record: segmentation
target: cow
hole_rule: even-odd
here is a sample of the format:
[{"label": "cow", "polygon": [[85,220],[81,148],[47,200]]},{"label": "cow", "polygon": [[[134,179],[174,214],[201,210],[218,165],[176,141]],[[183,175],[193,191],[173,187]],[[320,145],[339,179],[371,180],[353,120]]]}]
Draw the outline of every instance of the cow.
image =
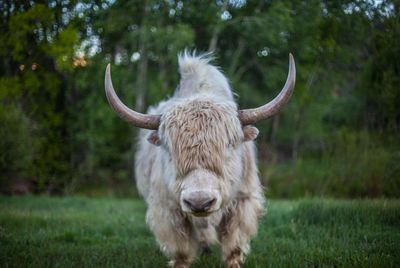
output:
[{"label": "cow", "polygon": [[157,240],[162,251],[171,258],[170,267],[188,267],[201,250],[207,252],[211,244],[220,244],[222,257],[227,267],[240,267],[249,251],[250,240],[257,232],[259,219],[263,215],[265,199],[258,174],[254,141],[260,131],[252,125],[258,121],[269,118],[278,112],[290,98],[294,89],[296,71],[293,56],[289,54],[289,71],[285,85],[277,97],[268,103],[258,108],[239,110],[228,80],[219,69],[211,64],[212,57],[208,54],[197,55],[186,51],[178,55],[179,68],[181,79],[173,96],[153,107],[145,114],[134,111],[123,104],[116,94],[111,81],[110,64],[106,67],[105,82],[106,95],[110,105],[121,118],[137,127],[141,128],[135,158],[135,171],[137,188],[147,203],[146,221]]}]

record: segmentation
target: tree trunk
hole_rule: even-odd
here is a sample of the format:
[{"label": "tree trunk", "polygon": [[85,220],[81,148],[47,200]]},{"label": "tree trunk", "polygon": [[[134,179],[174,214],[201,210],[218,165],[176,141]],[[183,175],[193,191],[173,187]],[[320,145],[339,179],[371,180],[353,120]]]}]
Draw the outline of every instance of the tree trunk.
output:
[{"label": "tree trunk", "polygon": [[[215,26],[212,37],[210,41],[208,50],[209,52],[213,52],[216,50],[218,41],[219,35],[223,27],[222,22],[220,22]],[[228,0],[224,0],[223,6],[222,7],[221,14],[227,10],[228,6]]]},{"label": "tree trunk", "polygon": [[242,54],[245,47],[245,43],[243,39],[241,38],[240,38],[236,49],[232,56],[231,64],[230,65],[228,71],[229,76],[232,78],[238,66],[239,60]]},{"label": "tree trunk", "polygon": [[142,113],[145,107],[145,95],[147,84],[147,75],[148,61],[146,45],[146,29],[142,29],[142,32],[140,36],[139,44],[139,48],[140,58],[137,71],[137,77],[135,89],[136,91],[136,95],[135,110]]},{"label": "tree trunk", "polygon": [[300,133],[299,133],[301,114],[300,116],[300,111],[294,114],[294,130],[293,135],[292,154],[292,159],[295,160],[297,159],[298,153],[298,149],[300,137]]},{"label": "tree trunk", "polygon": [[270,143],[273,144],[274,144],[277,132],[278,132],[280,119],[280,114],[275,115],[272,119],[272,126],[271,130]]},{"label": "tree trunk", "polygon": [[[144,0],[144,10],[141,25],[139,41],[139,48],[140,58],[138,64],[136,79],[135,88],[136,93],[135,105],[134,110],[140,112],[144,112],[146,103],[145,102],[145,98],[147,86],[147,71],[148,67],[147,44],[147,17],[146,15],[147,11],[146,2]],[[130,177],[134,179],[135,177],[135,171],[134,156],[136,149],[136,137],[138,134],[139,129],[135,127],[132,128],[131,153],[131,157],[130,166],[132,167]]]}]

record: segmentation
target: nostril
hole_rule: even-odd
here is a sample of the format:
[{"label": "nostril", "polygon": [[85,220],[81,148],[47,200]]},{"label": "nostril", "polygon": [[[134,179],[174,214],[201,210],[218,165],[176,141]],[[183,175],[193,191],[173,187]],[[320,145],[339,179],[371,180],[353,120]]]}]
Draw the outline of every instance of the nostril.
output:
[{"label": "nostril", "polygon": [[187,208],[193,209],[193,206],[191,202],[185,199],[183,199],[184,204],[187,206],[189,207]]},{"label": "nostril", "polygon": [[189,198],[187,199],[183,199],[183,204],[193,212],[205,212],[209,210],[216,202],[216,198],[206,199],[197,199],[193,200]]},{"label": "nostril", "polygon": [[209,209],[213,206],[216,201],[216,198],[214,198],[208,201],[203,204],[204,210],[208,210]]}]

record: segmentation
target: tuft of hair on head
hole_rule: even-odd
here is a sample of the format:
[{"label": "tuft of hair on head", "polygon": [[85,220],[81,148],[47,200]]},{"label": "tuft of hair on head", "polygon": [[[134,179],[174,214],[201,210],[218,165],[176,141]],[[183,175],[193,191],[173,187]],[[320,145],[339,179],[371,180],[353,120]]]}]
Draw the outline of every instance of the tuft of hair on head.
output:
[{"label": "tuft of hair on head", "polygon": [[184,78],[193,74],[200,74],[204,68],[205,67],[214,59],[213,53],[211,52],[200,53],[196,53],[196,50],[191,50],[185,49],[184,51],[178,54],[178,56],[179,70],[182,77],[183,78]]}]

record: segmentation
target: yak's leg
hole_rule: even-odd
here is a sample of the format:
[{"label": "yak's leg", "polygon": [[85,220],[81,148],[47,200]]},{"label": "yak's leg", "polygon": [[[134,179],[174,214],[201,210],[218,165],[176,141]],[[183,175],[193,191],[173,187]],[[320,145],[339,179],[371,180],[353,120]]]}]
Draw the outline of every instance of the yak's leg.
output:
[{"label": "yak's leg", "polygon": [[240,268],[241,266],[244,262],[244,252],[243,250],[238,248],[238,249],[231,251],[230,255],[227,257],[225,261],[226,267],[231,268]]},{"label": "yak's leg", "polygon": [[189,267],[192,260],[191,260],[187,254],[183,253],[184,254],[178,253],[176,253],[173,260],[169,261],[168,266],[172,268],[187,268]]},{"label": "yak's leg", "polygon": [[222,257],[227,267],[232,268],[239,268],[244,262],[245,255],[249,252],[250,247],[249,245],[251,237],[256,234],[258,226],[258,221],[262,213],[264,199],[261,195],[257,195],[246,196],[240,196],[235,204],[233,204],[230,210],[224,217],[220,226],[220,238],[222,246]]},{"label": "yak's leg", "polygon": [[249,245],[250,237],[246,237],[246,236],[241,234],[239,230],[231,230],[232,234],[225,234],[222,238],[222,259],[224,260],[226,267],[231,268],[239,268],[244,262],[245,254],[247,254],[249,250]]},{"label": "yak's leg", "polygon": [[197,247],[192,235],[190,223],[181,213],[177,212],[175,213],[171,210],[164,210],[150,205],[148,210],[146,219],[149,226],[153,233],[154,233],[162,251],[172,259],[169,263],[169,267],[180,268],[184,268],[188,267],[194,258],[196,253]]},{"label": "yak's leg", "polygon": [[229,207],[227,213],[224,214],[224,217],[219,226],[219,235],[222,248],[222,257],[227,267],[232,268],[240,267],[244,262],[244,257],[249,251],[250,247],[249,245],[251,237],[256,234],[258,227],[258,222],[264,211],[264,198],[263,189],[260,183],[257,173],[255,150],[254,145],[250,143],[244,143],[242,160],[243,166],[243,176],[240,191]]}]

